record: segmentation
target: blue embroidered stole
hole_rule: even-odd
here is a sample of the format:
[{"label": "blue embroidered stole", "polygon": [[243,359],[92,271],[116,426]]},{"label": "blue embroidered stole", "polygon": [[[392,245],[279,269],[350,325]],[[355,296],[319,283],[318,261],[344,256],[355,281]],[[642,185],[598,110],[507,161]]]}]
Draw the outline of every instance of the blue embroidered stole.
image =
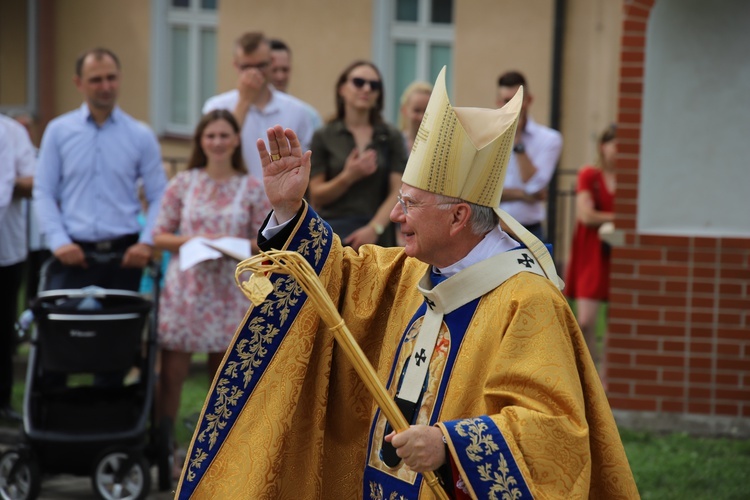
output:
[{"label": "blue embroidered stole", "polygon": [[[262,305],[252,308],[245,317],[228,349],[228,355],[220,369],[220,376],[214,381],[187,456],[187,467],[180,484],[177,498],[182,499],[190,498],[225,440],[231,432],[235,422],[280,346],[308,297],[291,276],[275,274],[269,277],[274,286],[274,290]],[[331,228],[312,210],[308,208],[300,223],[305,228],[295,232],[288,247],[306,257],[317,273],[321,273],[333,241]]]},{"label": "blue embroidered stole", "polygon": [[[389,377],[388,388],[391,395],[400,394],[400,388],[410,363],[425,360],[414,352],[417,337],[428,307],[444,313],[435,348],[429,361],[429,368],[413,415],[405,415],[411,424],[432,425],[436,423],[444,400],[451,373],[461,350],[461,346],[482,296],[492,290],[517,273],[529,271],[544,276],[542,268],[522,248],[499,254],[467,268],[452,279],[443,283],[443,277],[433,273],[422,279],[419,289],[426,299],[410,321],[400,341]],[[370,428],[367,458],[363,486],[363,497],[373,499],[396,498],[418,498],[423,476],[406,469],[402,461],[393,464],[394,454],[383,443],[383,437],[391,430],[379,409],[375,414]],[[473,450],[471,442],[455,441],[467,447],[459,450],[459,461],[466,460],[481,463],[466,468],[471,485],[476,480],[483,484],[482,471],[496,471],[494,478],[508,478],[488,485],[486,494],[478,498],[490,498],[490,492],[502,491],[509,484],[520,496],[512,498],[528,498],[529,492],[500,431],[491,419],[485,416],[475,419],[461,420],[454,423],[454,432],[465,438],[470,430],[480,426],[485,436],[499,443],[481,455]],[[469,422],[483,422],[472,427]],[[491,328],[492,324],[479,327]]]},{"label": "blue embroidered stole", "polygon": [[[423,479],[422,474],[405,473],[402,462],[392,470],[385,466],[380,458],[382,439],[386,420],[377,409],[371,427],[363,486],[364,498],[403,498],[417,498]],[[461,342],[480,299],[475,299],[456,310],[444,316],[444,325],[439,342],[447,346],[447,353],[443,350],[437,350],[433,355],[433,360],[438,356],[445,356],[445,363],[439,382],[439,387],[435,395],[435,403],[427,422],[419,421],[419,409],[422,405],[421,398],[417,403],[417,411],[411,423],[417,423],[430,425],[436,422],[449,379],[449,375],[454,366]],[[414,325],[424,316],[427,305],[423,303],[412,318],[401,341],[395,357],[400,360],[410,356],[418,329]],[[407,359],[397,374],[396,369],[399,363],[394,363],[388,381],[389,393],[395,394],[411,359]],[[425,389],[423,395],[427,392],[428,377],[425,381]]]}]

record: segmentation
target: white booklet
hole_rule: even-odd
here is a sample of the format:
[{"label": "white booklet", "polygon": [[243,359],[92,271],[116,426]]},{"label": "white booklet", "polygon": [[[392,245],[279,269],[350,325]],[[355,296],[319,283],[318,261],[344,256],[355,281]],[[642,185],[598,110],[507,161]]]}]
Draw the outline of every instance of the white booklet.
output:
[{"label": "white booklet", "polygon": [[179,247],[179,260],[180,270],[184,271],[194,266],[200,262],[219,258],[223,256],[228,256],[239,261],[247,259],[251,256],[251,248],[249,239],[234,237],[225,237],[214,239],[209,239],[201,237],[194,237]]}]

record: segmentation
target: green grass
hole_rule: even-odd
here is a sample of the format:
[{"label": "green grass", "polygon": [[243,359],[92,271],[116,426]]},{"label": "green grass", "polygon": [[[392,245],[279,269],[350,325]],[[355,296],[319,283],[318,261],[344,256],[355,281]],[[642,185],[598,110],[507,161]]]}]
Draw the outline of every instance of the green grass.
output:
[{"label": "green grass", "polygon": [[627,455],[640,492],[643,499],[677,500],[688,499],[694,500],[703,499],[750,499],[750,440],[741,440],[725,438],[698,438],[679,433],[664,435],[656,435],[651,433],[620,430]]},{"label": "green grass", "polygon": [[195,425],[203,406],[211,382],[208,378],[207,374],[202,371],[190,376],[183,387],[180,407],[177,420],[175,427],[175,436],[178,444],[182,447],[188,446],[192,437]]}]

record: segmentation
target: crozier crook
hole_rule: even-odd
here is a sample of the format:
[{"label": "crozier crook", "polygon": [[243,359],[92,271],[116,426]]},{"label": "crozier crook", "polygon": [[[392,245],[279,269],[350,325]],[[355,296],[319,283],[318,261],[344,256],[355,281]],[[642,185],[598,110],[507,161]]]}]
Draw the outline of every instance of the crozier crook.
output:
[{"label": "crozier crook", "polygon": [[[268,275],[274,273],[290,275],[297,281],[306,293],[327,326],[332,330],[334,337],[341,347],[357,373],[396,432],[400,432],[409,428],[409,424],[380,380],[371,364],[348,329],[344,321],[326,291],[318,276],[308,262],[298,252],[273,250],[266,252],[262,252],[240,263],[235,270],[235,280],[243,292],[257,308],[274,289]],[[431,470],[423,473],[425,480],[437,498],[447,500],[448,497],[438,477]],[[245,272],[252,272],[252,276],[246,281],[241,281],[241,275]]]}]

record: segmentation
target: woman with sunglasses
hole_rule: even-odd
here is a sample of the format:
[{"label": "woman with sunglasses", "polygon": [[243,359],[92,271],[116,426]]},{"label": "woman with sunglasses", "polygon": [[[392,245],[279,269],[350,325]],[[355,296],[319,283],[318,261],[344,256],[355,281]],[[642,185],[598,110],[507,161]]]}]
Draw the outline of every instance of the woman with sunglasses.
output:
[{"label": "woman with sunglasses", "polygon": [[311,204],[341,238],[343,242],[356,250],[363,244],[376,243],[382,246],[395,246],[395,232],[389,218],[390,212],[397,200],[402,175],[406,162],[406,152],[400,131],[383,121],[381,114],[384,98],[384,92],[381,74],[371,62],[355,61],[342,72],[336,83],[336,115],[323,127],[314,134],[311,145],[312,161],[309,197]]}]

